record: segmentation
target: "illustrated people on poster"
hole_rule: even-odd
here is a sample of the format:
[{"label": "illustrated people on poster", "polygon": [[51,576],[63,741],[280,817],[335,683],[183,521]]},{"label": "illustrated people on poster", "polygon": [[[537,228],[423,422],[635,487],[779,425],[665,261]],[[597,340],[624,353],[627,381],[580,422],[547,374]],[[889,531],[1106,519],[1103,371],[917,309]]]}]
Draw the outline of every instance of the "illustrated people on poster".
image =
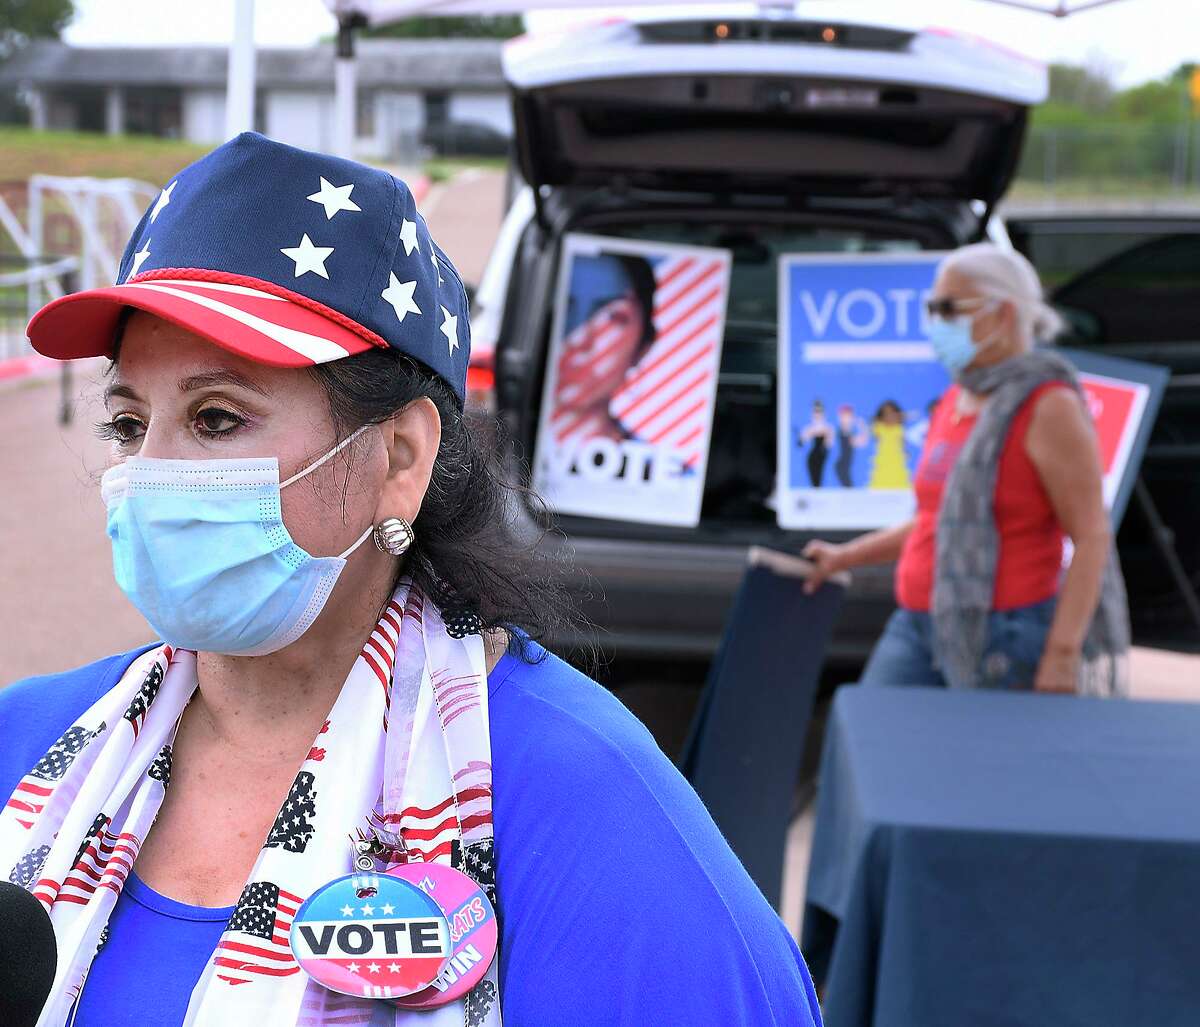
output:
[{"label": "illustrated people on poster", "polygon": [[616,441],[637,437],[609,410],[614,396],[621,387],[628,372],[655,341],[656,331],[653,318],[656,283],[654,269],[645,257],[625,254],[576,255],[567,302],[564,344],[559,358],[552,424],[557,437],[583,441],[600,436]]},{"label": "illustrated people on poster", "polygon": [[854,408],[851,404],[841,404],[838,409],[837,430],[838,452],[834,467],[835,474],[841,487],[846,488],[854,487],[853,476],[853,465],[856,451],[866,446],[871,441],[866,424],[861,418],[856,416]]},{"label": "illustrated people on poster", "polygon": [[882,402],[872,421],[871,432],[876,442],[868,485],[871,490],[907,490],[911,488],[911,482],[906,455],[904,414],[898,403],[889,399]]},{"label": "illustrated people on poster", "polygon": [[807,468],[811,485],[815,488],[821,486],[825,466],[831,451],[836,434],[833,425],[828,421],[822,400],[816,399],[813,403],[810,422],[800,431],[797,442],[800,447],[808,446]]}]

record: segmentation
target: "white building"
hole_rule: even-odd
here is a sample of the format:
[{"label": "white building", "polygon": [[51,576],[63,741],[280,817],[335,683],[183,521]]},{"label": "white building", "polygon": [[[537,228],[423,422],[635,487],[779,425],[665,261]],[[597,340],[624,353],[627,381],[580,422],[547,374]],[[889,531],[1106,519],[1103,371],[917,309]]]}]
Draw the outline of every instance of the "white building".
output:
[{"label": "white building", "polygon": [[[223,141],[227,50],[219,47],[87,48],[36,40],[0,67],[0,89],[15,90],[28,106],[33,128],[150,134],[209,144]],[[356,157],[391,160],[410,157],[423,142],[443,152],[503,152],[511,135],[511,106],[502,75],[498,39],[363,39],[357,42],[358,86]],[[333,149],[334,51],[331,43],[307,49],[261,49],[257,50],[255,128],[278,140],[310,149]]]}]

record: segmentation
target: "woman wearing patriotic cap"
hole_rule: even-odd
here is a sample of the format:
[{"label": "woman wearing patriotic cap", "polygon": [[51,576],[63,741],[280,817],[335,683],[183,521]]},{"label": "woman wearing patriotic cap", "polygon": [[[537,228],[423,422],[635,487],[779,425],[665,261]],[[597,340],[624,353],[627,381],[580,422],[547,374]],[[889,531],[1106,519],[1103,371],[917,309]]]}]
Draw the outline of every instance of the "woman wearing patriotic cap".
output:
[{"label": "woman wearing patriotic cap", "polygon": [[[169,181],[131,236],[116,285],[67,296],[43,308],[28,326],[34,347],[53,358],[109,356],[104,434],[115,454],[102,482],[116,580],[162,641],[74,671],[19,683],[0,692],[0,872],[38,898],[53,922],[59,960],[40,1025],[500,1024],[817,1024],[817,1005],[801,955],[692,792],[642,728],[611,695],[536,644],[566,609],[549,576],[510,534],[506,490],[474,443],[461,413],[470,340],[465,293],[455,269],[433,241],[407,187],[388,173],[245,134],[222,146]],[[329,990],[295,946],[302,921],[312,951],[396,941],[387,870],[425,863],[431,880],[455,867],[496,906],[499,954],[465,991],[446,969],[424,993],[396,990],[404,958],[348,960],[363,993]],[[323,927],[306,909],[343,877],[358,891]]]}]

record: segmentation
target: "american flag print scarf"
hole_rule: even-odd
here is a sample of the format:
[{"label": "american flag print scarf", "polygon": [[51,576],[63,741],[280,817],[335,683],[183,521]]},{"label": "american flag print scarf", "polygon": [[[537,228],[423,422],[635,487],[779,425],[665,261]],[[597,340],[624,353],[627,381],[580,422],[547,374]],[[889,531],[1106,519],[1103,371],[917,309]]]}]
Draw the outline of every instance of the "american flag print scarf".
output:
[{"label": "american flag print scarf", "polygon": [[[449,624],[417,587],[405,581],[389,601],[295,777],[223,933],[190,998],[185,1027],[365,1025],[396,1027],[499,1027],[498,957],[483,980],[459,1001],[428,1011],[401,1010],[390,1003],[335,994],[312,982],[297,965],[288,946],[289,926],[302,901],[327,881],[355,871],[351,838],[375,824],[395,851],[382,859],[435,861],[455,866],[476,880],[497,904],[486,664],[481,634],[452,617]],[[37,1027],[66,1025],[97,952],[105,942],[109,918],[169,787],[175,727],[198,685],[195,653],[163,645],[136,658],[119,681],[74,722],[20,781],[0,815],[0,872],[38,898],[50,914],[58,946],[58,973]]]}]

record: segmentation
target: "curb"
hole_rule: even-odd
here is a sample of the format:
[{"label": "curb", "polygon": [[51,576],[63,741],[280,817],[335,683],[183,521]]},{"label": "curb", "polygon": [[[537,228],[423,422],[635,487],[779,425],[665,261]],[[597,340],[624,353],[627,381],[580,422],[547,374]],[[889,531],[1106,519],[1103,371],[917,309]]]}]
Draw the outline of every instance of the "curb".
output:
[{"label": "curb", "polygon": [[41,374],[47,374],[56,368],[61,366],[61,362],[37,353],[0,361],[0,383],[5,383]]}]

